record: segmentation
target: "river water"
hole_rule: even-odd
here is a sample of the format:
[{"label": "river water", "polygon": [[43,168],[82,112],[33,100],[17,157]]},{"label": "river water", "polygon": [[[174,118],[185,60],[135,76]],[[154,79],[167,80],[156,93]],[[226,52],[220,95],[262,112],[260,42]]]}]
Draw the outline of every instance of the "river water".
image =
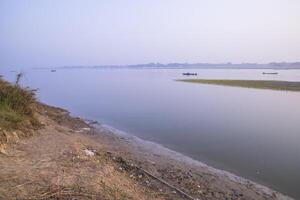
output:
[{"label": "river water", "polygon": [[[278,70],[279,75],[263,75],[262,72],[274,70],[248,69],[128,69],[106,68],[104,69],[63,69],[52,72],[48,70],[27,70],[23,79],[23,84],[38,89],[38,97],[43,102],[68,109],[74,115],[90,119],[94,119],[145,140],[149,140],[220,169],[224,169],[246,178],[259,182],[281,192],[300,199],[300,92],[292,92],[242,88],[187,83],[175,81],[180,78],[187,78],[182,76],[183,72],[198,72],[197,78],[219,79],[276,80],[300,81],[300,70]],[[5,72],[6,79],[13,80],[15,73],[11,72]]]}]

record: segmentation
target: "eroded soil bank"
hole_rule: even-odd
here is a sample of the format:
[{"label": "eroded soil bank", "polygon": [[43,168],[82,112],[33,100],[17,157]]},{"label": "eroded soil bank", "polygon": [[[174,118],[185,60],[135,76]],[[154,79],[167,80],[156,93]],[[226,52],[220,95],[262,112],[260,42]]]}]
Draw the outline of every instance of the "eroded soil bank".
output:
[{"label": "eroded soil bank", "polygon": [[142,141],[136,138],[116,133],[110,129],[94,122],[85,122],[78,118],[70,117],[68,112],[63,109],[40,105],[37,116],[43,127],[33,131],[33,136],[20,139],[16,136],[9,141],[7,145],[1,149],[0,160],[0,199],[251,199],[255,200],[264,199],[289,199],[288,197],[265,187],[223,171],[217,170],[173,152],[153,143]]}]

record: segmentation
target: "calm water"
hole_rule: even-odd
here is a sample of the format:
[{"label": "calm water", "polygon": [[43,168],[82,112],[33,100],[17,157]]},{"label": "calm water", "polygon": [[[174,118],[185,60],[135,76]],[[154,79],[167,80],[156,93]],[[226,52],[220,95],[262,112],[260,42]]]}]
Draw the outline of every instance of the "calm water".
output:
[{"label": "calm water", "polygon": [[[300,70],[285,70],[279,71],[279,75],[262,75],[263,70],[199,69],[184,70],[180,69],[76,69],[72,70],[58,70],[55,74],[47,70],[37,70],[27,71],[23,83],[39,90],[38,95],[41,101],[68,109],[75,115],[96,120],[135,135],[143,139],[150,140],[221,169],[225,169],[234,173],[272,187],[293,197],[300,198],[300,101],[300,93],[294,92],[263,90],[183,83],[174,81],[174,79],[183,78],[181,72],[198,72],[198,77],[205,78],[254,79],[274,79],[296,81],[300,81]],[[9,72],[6,77],[10,79],[15,75]]]}]

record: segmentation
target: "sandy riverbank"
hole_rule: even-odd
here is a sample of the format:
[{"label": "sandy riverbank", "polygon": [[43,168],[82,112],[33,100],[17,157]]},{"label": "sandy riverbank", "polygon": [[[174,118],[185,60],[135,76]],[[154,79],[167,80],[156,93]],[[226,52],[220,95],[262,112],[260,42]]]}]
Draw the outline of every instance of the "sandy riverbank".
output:
[{"label": "sandy riverbank", "polygon": [[33,137],[21,139],[16,137],[11,139],[0,155],[0,199],[69,199],[73,197],[77,199],[254,199],[290,199],[285,196],[268,188],[221,170],[218,170],[167,149],[157,144],[141,140],[135,137],[117,131],[109,127],[96,123],[89,123],[77,118],[70,117],[68,112],[62,109],[41,105],[38,110],[38,118],[44,127],[34,131]]},{"label": "sandy riverbank", "polygon": [[300,90],[300,82],[283,81],[275,80],[239,80],[219,79],[180,79],[176,81],[179,81],[189,83],[203,84],[216,85],[224,86],[237,87],[249,88],[260,89],[277,90],[288,91],[292,91],[299,92]]}]

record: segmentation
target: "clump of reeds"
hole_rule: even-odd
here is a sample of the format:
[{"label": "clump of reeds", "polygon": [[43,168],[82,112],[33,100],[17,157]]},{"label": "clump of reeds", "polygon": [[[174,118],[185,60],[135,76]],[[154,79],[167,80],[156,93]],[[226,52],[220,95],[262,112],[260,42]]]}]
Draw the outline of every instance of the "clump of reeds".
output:
[{"label": "clump of reeds", "polygon": [[19,85],[19,82],[23,74],[17,74],[17,78],[15,83],[10,83],[4,80],[0,76],[0,128],[8,130],[16,129],[20,128],[20,124],[25,121],[27,121],[27,124],[34,123],[36,122],[34,115],[34,107],[36,103],[35,91],[28,88],[24,88]]}]

